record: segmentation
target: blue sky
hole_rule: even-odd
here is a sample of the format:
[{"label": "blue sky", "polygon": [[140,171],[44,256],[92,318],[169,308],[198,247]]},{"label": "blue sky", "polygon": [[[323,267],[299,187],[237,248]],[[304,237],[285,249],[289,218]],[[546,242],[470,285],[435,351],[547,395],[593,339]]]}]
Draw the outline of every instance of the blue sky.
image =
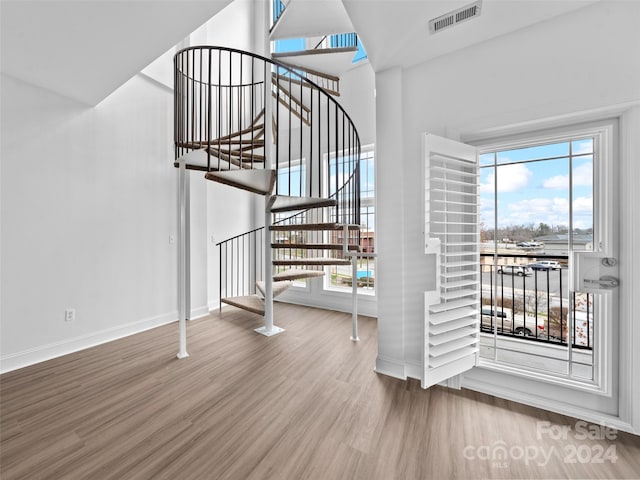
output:
[{"label": "blue sky", "polygon": [[[497,153],[498,227],[503,228],[512,225],[545,223],[552,226],[560,225],[569,226],[569,156],[570,146],[569,142],[507,151]],[[593,226],[593,155],[593,139],[584,139],[571,142],[573,157],[573,228],[589,228]],[[495,168],[481,168],[480,182],[481,200],[480,217],[486,228],[493,229],[494,219]],[[485,154],[480,157],[480,166],[494,164],[494,154]],[[534,162],[518,163],[526,160],[539,160]]]}]

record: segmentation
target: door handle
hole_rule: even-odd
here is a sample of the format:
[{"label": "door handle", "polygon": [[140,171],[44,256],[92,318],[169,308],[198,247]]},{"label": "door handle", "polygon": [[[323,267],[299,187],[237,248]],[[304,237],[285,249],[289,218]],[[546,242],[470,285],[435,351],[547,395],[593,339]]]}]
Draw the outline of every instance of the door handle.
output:
[{"label": "door handle", "polygon": [[609,288],[607,289],[618,287],[620,283],[618,279],[614,277],[610,276],[602,276],[598,279],[583,279],[584,283],[597,284],[604,288]]}]

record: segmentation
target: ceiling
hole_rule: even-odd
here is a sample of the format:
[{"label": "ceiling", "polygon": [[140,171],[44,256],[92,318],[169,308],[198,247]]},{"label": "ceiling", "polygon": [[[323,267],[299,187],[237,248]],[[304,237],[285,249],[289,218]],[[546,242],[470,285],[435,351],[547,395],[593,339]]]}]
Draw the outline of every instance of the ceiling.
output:
[{"label": "ceiling", "polygon": [[288,38],[321,36],[329,34],[347,33],[355,31],[341,0],[289,0],[280,20],[275,24],[271,32],[271,40]]},{"label": "ceiling", "polygon": [[458,8],[471,4],[473,0],[343,0],[346,11],[368,54],[369,59],[375,71],[379,71],[398,66],[406,67],[427,61],[434,58],[529,26],[595,3],[600,0],[483,0],[479,17],[434,34],[429,34],[428,20],[438,17]]},{"label": "ceiling", "polygon": [[96,105],[159,56],[178,43],[231,2],[231,0],[149,0],[127,1],[108,0],[60,1],[2,0],[1,7],[1,69],[3,73],[90,105]]},{"label": "ceiling", "polygon": [[[1,0],[0,23],[1,72],[90,105],[96,105],[129,79],[229,4],[233,0],[82,0]],[[284,37],[344,32],[355,28],[365,47],[374,70],[378,71],[397,66],[410,66],[572,11],[600,0],[484,0],[480,17],[433,35],[429,35],[428,20],[472,2],[464,0],[290,0],[286,15],[292,17],[274,29],[274,37]]]}]

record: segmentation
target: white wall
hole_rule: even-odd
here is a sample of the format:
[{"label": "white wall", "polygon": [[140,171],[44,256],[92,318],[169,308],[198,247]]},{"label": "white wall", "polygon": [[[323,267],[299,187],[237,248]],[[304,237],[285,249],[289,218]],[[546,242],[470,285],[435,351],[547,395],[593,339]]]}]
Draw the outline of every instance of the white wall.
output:
[{"label": "white wall", "polygon": [[[87,108],[75,101],[2,75],[2,272],[1,341],[2,369],[7,370],[176,319],[176,245],[169,242],[170,235],[176,235],[176,182],[172,161],[172,98],[167,91],[137,75],[96,108]],[[64,322],[64,312],[68,308],[76,309],[76,321]]]},{"label": "white wall", "polygon": [[[256,209],[255,196],[243,191],[205,180],[203,172],[190,172],[191,190],[191,261],[192,319],[219,305],[219,252],[216,243],[230,237],[252,229],[256,226],[253,216]],[[173,90],[173,56],[178,49],[189,46],[209,45],[226,47],[249,51],[259,51],[260,30],[254,27],[259,8],[255,0],[235,0],[192,33],[179,46],[168,51],[143,70],[142,73]]]},{"label": "white wall", "polygon": [[[168,52],[94,108],[4,75],[2,79],[2,171],[2,248],[0,343],[1,371],[6,371],[94,345],[177,319],[177,244],[169,241],[177,237],[176,172],[173,166],[173,131],[172,52]],[[191,172],[192,278],[191,319],[207,312],[218,290],[211,277],[217,278],[217,252],[210,235],[217,240],[250,229],[254,202],[249,194],[225,191],[228,187],[204,181],[202,173]],[[235,0],[194,35],[190,44],[208,43],[253,50],[254,0]],[[76,321],[64,322],[64,310],[75,308]]]},{"label": "white wall", "polygon": [[[207,267],[207,303],[210,309],[217,308],[219,304],[219,250],[216,243],[258,227],[254,222],[254,212],[261,197],[244,191],[202,179],[203,173],[193,177],[192,188],[198,180],[205,185],[207,212],[206,223]],[[254,0],[235,0],[219,13],[191,35],[189,41],[190,45],[213,45],[254,52],[259,50],[257,43],[261,40],[254,27],[256,10],[258,6]]]},{"label": "white wall", "polygon": [[361,145],[370,145],[375,143],[376,127],[375,80],[375,75],[371,66],[368,61],[362,61],[340,76],[340,95],[337,100],[351,118],[359,134]]},{"label": "white wall", "polygon": [[[422,182],[421,133],[428,132],[453,138],[494,128],[571,114],[640,100],[640,39],[637,26],[640,15],[640,4],[633,2],[603,2],[581,10],[407,69],[397,69],[376,73],[377,96],[378,204],[390,207],[378,210],[378,229],[380,254],[378,270],[382,279],[395,287],[379,297],[379,370],[400,377],[413,374],[415,365],[420,365],[423,305],[425,259],[423,253]],[[391,246],[393,239],[404,253],[400,269],[397,253],[388,254],[385,245]],[[395,110],[394,102],[402,102],[401,114]],[[403,207],[400,221],[397,208]],[[630,141],[638,146],[638,136]],[[402,308],[396,305],[399,294]]]}]

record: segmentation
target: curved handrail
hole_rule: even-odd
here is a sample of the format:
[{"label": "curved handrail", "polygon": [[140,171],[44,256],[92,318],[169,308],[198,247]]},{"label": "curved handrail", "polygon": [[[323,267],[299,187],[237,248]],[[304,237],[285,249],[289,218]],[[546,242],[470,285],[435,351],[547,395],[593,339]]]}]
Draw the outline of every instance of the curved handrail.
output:
[{"label": "curved handrail", "polygon": [[[339,223],[359,223],[359,178],[360,138],[351,117],[327,90],[292,67],[257,54],[233,48],[217,46],[192,46],[181,50],[174,55],[175,155],[177,159],[189,151],[204,148],[207,154],[207,163],[200,168],[208,171],[229,169],[258,168],[268,159],[272,160],[279,178],[277,193],[283,195],[310,195],[336,198],[335,219]],[[273,123],[274,155],[269,150],[266,138],[267,122]],[[326,180],[333,172],[335,180],[329,188]],[[270,120],[265,113],[270,111],[273,115]],[[292,177],[298,183],[292,189]]]},{"label": "curved handrail", "polygon": [[176,66],[176,60],[181,53],[189,51],[203,49],[225,51],[233,53],[241,54],[250,58],[255,58],[274,65],[291,73],[300,78],[305,82],[325,93],[330,100],[336,105],[355,127],[351,118],[341,105],[321,86],[303,76],[293,68],[281,62],[253,53],[229,47],[213,46],[190,46],[182,49],[174,55],[174,69]]}]

